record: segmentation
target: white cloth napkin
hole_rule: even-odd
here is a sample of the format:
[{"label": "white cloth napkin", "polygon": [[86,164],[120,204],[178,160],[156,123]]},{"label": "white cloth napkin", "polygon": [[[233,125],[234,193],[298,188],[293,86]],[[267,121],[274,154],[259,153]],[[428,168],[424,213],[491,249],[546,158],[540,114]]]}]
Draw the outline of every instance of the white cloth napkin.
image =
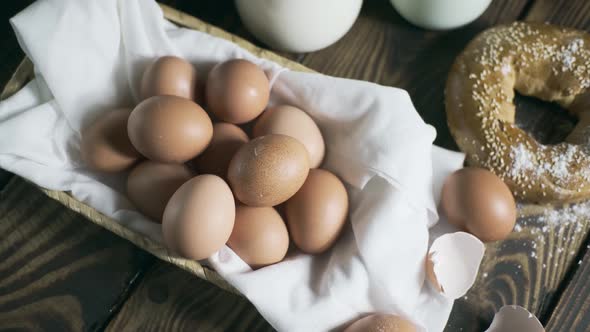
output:
[{"label": "white cloth napkin", "polygon": [[211,257],[209,263],[252,302],[266,319],[279,331],[326,331],[335,329],[367,313],[378,312],[396,313],[411,319],[428,331],[443,331],[454,300],[439,295],[425,283],[424,260],[431,242],[442,231],[428,232],[438,220],[436,208],[443,178],[463,164],[463,155],[432,146],[436,130],[422,121],[404,90],[364,82],[285,70],[275,63],[256,57],[232,43],[203,33],[177,27],[166,21],[156,3],[149,0],[39,0],[11,20],[21,46],[35,64],[36,78],[14,96],[0,103],[0,166],[47,188],[72,192],[73,196],[132,229],[161,241],[160,225],[151,222],[135,211],[123,194],[125,175],[97,174],[87,170],[81,162],[79,153],[80,131],[104,112],[115,107],[134,104],[137,99],[140,76],[147,63],[158,56],[170,54],[184,57],[205,73],[214,63],[233,58],[245,58],[261,65],[273,83],[271,103],[288,103],[306,110],[321,127],[328,148],[324,166],[345,180],[350,194],[350,223],[333,249],[320,256],[298,254],[278,264],[253,271],[227,247]]}]

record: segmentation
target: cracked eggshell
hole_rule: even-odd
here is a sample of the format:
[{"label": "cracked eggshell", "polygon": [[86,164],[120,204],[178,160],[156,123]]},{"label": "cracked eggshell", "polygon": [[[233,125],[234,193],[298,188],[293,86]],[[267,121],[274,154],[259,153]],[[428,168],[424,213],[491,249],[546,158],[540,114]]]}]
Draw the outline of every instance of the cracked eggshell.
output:
[{"label": "cracked eggshell", "polygon": [[443,295],[449,298],[456,299],[464,295],[474,283],[485,249],[484,245],[478,238],[468,233],[459,232],[442,235],[433,242],[425,262],[426,276],[432,286]]},{"label": "cracked eggshell", "polygon": [[523,307],[515,305],[505,305],[495,315],[493,320],[489,328],[484,332],[510,332],[514,331],[541,332],[546,332],[542,325],[536,317]]}]

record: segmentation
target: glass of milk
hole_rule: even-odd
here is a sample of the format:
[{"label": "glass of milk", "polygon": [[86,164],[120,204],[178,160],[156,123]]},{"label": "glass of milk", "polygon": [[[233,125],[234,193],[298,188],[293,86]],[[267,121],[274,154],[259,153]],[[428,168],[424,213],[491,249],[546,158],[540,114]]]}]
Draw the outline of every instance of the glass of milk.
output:
[{"label": "glass of milk", "polygon": [[392,4],[399,13],[402,16],[413,24],[424,28],[438,30],[443,30],[455,28],[468,24],[478,18],[487,8],[492,0],[390,0]]},{"label": "glass of milk", "polygon": [[328,46],[340,39],[351,27],[358,16],[363,0],[235,0],[238,12],[246,28],[258,39],[274,49],[292,52],[309,52],[318,50]]}]

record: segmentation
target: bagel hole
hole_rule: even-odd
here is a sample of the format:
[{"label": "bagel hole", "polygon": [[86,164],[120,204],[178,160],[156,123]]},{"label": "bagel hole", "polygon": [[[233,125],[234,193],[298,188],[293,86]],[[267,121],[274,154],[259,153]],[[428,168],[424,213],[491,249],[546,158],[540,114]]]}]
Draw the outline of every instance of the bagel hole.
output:
[{"label": "bagel hole", "polygon": [[515,96],[514,103],[516,107],[515,122],[518,127],[531,135],[535,140],[544,145],[554,145],[563,142],[577,124],[577,118],[569,113],[566,109],[555,103],[546,102],[534,97],[524,96],[515,91]]}]

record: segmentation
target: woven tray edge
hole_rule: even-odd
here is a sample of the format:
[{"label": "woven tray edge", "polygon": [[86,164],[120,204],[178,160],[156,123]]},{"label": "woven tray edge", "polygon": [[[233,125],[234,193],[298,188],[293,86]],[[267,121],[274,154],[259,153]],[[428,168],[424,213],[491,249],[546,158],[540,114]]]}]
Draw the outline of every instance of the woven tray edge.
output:
[{"label": "woven tray edge", "polygon": [[[241,294],[215,271],[195,261],[169,255],[167,249],[152,239],[141,234],[135,232],[84,203],[77,200],[67,192],[51,190],[39,187],[44,194],[68,208],[82,215],[94,223],[131,242],[135,245],[149,252],[160,259],[173,264],[232,293]],[[306,72],[314,72],[314,71],[298,63],[265,49],[260,48],[240,37],[239,37],[190,15],[163,4],[159,4],[166,19],[178,25],[207,33],[217,37],[229,40],[257,56],[270,60],[292,70]],[[6,99],[16,93],[34,77],[34,66],[26,56],[21,62],[12,76],[5,86],[0,95],[0,100]]]}]

